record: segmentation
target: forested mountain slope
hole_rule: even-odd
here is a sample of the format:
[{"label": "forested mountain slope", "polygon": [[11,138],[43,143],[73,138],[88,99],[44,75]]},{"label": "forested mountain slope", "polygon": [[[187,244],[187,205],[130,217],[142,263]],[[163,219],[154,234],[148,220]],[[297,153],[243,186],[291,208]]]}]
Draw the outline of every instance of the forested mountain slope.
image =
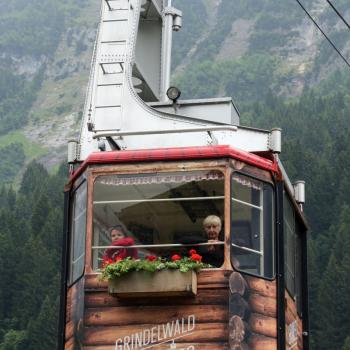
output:
[{"label": "forested mountain slope", "polygon": [[[350,271],[350,132],[349,124],[350,88],[349,69],[308,19],[296,1],[252,0],[172,0],[184,13],[183,29],[174,35],[173,80],[182,91],[185,98],[232,96],[240,109],[242,124],[268,128],[277,126],[283,129],[283,148],[281,156],[292,179],[306,179],[307,197],[305,209],[310,226],[310,297],[313,350],[350,350],[350,287],[348,282]],[[0,268],[2,275],[0,282],[0,349],[55,349],[55,331],[57,311],[60,242],[62,218],[62,188],[66,174],[63,166],[56,175],[50,175],[36,162],[26,166],[30,160],[37,159],[50,169],[66,157],[66,140],[77,133],[89,70],[92,49],[99,12],[99,3],[91,0],[48,0],[43,3],[36,0],[0,2],[0,151],[0,183],[5,185],[0,194]],[[303,0],[304,4],[315,17],[345,56],[350,58],[350,32],[323,0]],[[339,11],[350,21],[350,10],[347,0],[333,0]],[[46,333],[39,332],[43,324],[47,329]],[[15,180],[15,190],[9,186]]]}]

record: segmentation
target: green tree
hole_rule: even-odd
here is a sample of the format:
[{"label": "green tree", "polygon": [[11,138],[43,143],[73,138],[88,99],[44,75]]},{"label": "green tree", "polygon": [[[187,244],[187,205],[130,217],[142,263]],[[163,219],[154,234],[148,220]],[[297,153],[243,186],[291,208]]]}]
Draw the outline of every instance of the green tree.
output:
[{"label": "green tree", "polygon": [[36,319],[31,321],[28,327],[28,339],[29,345],[27,350],[44,350],[51,349],[53,350],[57,348],[57,326],[58,318],[57,318],[59,306],[59,298],[52,299],[47,295],[41,307],[40,312]]},{"label": "green tree", "polygon": [[0,345],[0,350],[27,350],[28,343],[27,340],[27,332],[25,331],[11,330],[6,333],[4,340]]},{"label": "green tree", "polygon": [[336,238],[329,260],[327,267],[321,278],[318,293],[318,299],[316,325],[316,337],[317,349],[334,350],[340,349],[344,342],[350,328],[350,320],[348,316],[350,315],[350,286],[348,282],[350,277],[350,207],[345,205],[338,218],[338,224],[334,226],[333,231]]},{"label": "green tree", "polygon": [[350,350],[350,336],[348,336],[345,341],[343,347],[342,346],[341,350]]}]

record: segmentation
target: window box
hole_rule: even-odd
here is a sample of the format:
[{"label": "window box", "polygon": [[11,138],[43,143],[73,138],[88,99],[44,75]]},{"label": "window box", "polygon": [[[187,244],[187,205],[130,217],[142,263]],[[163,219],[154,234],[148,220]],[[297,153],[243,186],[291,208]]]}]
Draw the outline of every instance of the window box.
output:
[{"label": "window box", "polygon": [[157,272],[139,271],[134,271],[120,277],[108,281],[108,285],[109,293],[118,297],[126,298],[133,297],[182,296],[184,295],[193,296],[197,294],[197,275],[195,271],[182,272],[178,270],[170,270],[166,269]]}]

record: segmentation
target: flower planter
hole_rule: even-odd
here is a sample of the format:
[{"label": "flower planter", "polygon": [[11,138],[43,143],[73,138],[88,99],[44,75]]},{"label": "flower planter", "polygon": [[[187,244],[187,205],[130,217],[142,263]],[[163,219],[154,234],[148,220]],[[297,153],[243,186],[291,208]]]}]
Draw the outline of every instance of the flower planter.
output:
[{"label": "flower planter", "polygon": [[162,270],[153,273],[145,271],[134,271],[128,274],[108,281],[108,285],[109,293],[118,297],[122,297],[126,298],[131,297],[145,297],[172,296],[197,295],[197,275],[195,271],[181,272],[178,270]]}]

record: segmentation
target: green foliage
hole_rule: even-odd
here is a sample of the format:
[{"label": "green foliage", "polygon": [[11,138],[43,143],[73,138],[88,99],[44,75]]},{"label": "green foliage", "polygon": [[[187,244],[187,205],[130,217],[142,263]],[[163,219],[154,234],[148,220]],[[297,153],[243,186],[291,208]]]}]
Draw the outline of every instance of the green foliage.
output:
[{"label": "green foliage", "polygon": [[25,160],[25,157],[22,145],[19,143],[15,143],[0,149],[2,155],[0,165],[0,183],[5,184],[11,184],[23,165]]},{"label": "green foliage", "polygon": [[35,161],[33,161],[27,168],[22,181],[20,189],[20,194],[22,194],[26,196],[32,195],[36,195],[41,192],[41,191],[43,185],[43,181],[42,183],[43,178],[48,177],[48,174],[45,168],[40,164]]},{"label": "green foliage", "polygon": [[36,350],[41,349],[56,349],[57,319],[59,284],[60,251],[62,228],[63,197],[62,192],[64,180],[64,167],[62,166],[57,174],[50,176],[40,164],[33,162],[29,166],[23,177],[23,181],[17,194],[13,189],[2,187],[0,191],[0,275],[0,349]]},{"label": "green foliage", "polygon": [[[341,348],[348,334],[350,327],[350,320],[348,316],[350,313],[350,286],[348,282],[350,277],[350,206],[344,206],[341,211],[336,224],[330,228],[332,234],[332,238],[329,242],[333,241],[331,254],[328,263],[327,267],[322,277],[318,291],[318,307],[316,310],[316,338],[319,350],[336,350]],[[327,319],[327,327],[323,324]]]},{"label": "green foliage", "polygon": [[348,333],[350,309],[349,291],[350,251],[350,220],[350,162],[349,158],[350,146],[350,134],[348,124],[349,94],[341,90],[340,92],[319,96],[317,92],[305,92],[299,100],[286,102],[269,92],[264,103],[256,103],[245,109],[241,118],[255,126],[269,129],[275,126],[282,127],[284,140],[281,157],[292,181],[302,179],[306,181],[306,199],[305,212],[311,229],[309,235],[309,276],[312,348],[320,350],[341,348]]},{"label": "green foliage", "polygon": [[158,258],[151,256],[144,259],[132,259],[129,257],[122,260],[118,260],[115,262],[110,262],[105,265],[101,270],[101,280],[110,280],[127,274],[133,271],[145,271],[154,273],[166,269],[177,269],[182,272],[187,272],[191,270],[198,271],[203,268],[208,268],[213,267],[209,264],[205,264],[199,260],[195,260],[193,256],[180,258],[177,260],[169,260],[159,257]]},{"label": "green foliage", "polygon": [[[48,0],[44,1],[34,0],[28,1],[20,0],[16,1],[4,1],[0,3],[0,50],[3,54],[0,59],[1,67],[7,68],[0,68],[0,136],[27,124],[28,114],[43,80],[45,68],[44,59],[53,56],[61,39],[62,34],[82,8],[83,0],[66,0],[62,1]],[[27,56],[34,57],[42,67],[33,78],[25,77],[18,74],[17,68],[11,67],[17,58]],[[77,51],[84,50],[80,42]],[[65,107],[59,111],[63,112]]]},{"label": "green foliage", "polygon": [[[342,64],[345,69],[346,66],[342,59],[326,39],[321,44],[319,49],[319,53],[315,61],[315,73],[319,73],[323,66],[327,64],[330,65],[334,64],[334,60],[335,60]],[[343,52],[345,47],[348,42],[348,37],[349,29],[345,28],[336,32],[331,33],[327,33],[327,35],[330,39],[333,42],[340,52]]]},{"label": "green foliage", "polygon": [[176,85],[179,86],[184,96],[194,98],[206,98],[216,96],[220,90],[225,89],[227,95],[234,96],[235,100],[244,105],[253,101],[261,99],[261,91],[267,91],[269,87],[278,85],[282,76],[277,69],[281,61],[278,57],[262,55],[257,54],[243,57],[236,60],[228,60],[221,62],[215,63],[208,61],[193,65],[180,76],[176,80]]},{"label": "green foliage", "polygon": [[207,15],[202,0],[193,0],[189,2],[188,0],[174,0],[174,6],[179,9],[183,11],[183,25],[182,29],[178,32],[173,34],[174,42],[174,47],[177,48],[173,51],[172,58],[172,65],[175,66],[179,65],[188,52],[196,43],[203,30],[207,24],[206,19]]},{"label": "green foliage", "polygon": [[28,338],[29,346],[26,350],[38,350],[57,349],[57,327],[58,319],[57,317],[59,309],[59,298],[52,299],[47,295],[41,307],[40,312],[38,316],[35,320],[31,321],[28,327]]},{"label": "green foliage", "polygon": [[3,341],[0,345],[0,350],[27,350],[27,332],[25,331],[19,331],[10,329],[6,334]]},{"label": "green foliage", "polygon": [[0,137],[0,147],[1,149],[6,147],[12,144],[16,144],[17,143],[21,144],[24,153],[27,160],[31,160],[38,157],[42,156],[48,151],[44,149],[44,148],[37,144],[32,142],[22,133],[18,131],[13,131],[5,135],[1,136]]},{"label": "green foliage", "polygon": [[0,69],[0,135],[1,135],[19,127],[26,123],[28,115],[28,111],[36,96],[36,92],[40,86],[42,78],[42,72],[38,73],[34,80],[30,81],[25,80],[24,77],[18,76],[9,70]]},{"label": "green foliage", "polygon": [[37,57],[44,55],[51,56],[58,45],[62,32],[71,19],[70,18],[79,11],[80,1],[68,0],[63,1],[47,0],[43,2],[38,0],[24,1],[26,0],[20,0],[16,1],[5,1],[0,3],[0,29],[2,34],[0,37],[0,50],[19,55],[33,55]]},{"label": "green foliage", "polygon": [[350,350],[350,336],[348,336],[345,341],[343,347],[342,346],[341,350]]},{"label": "green foliage", "polygon": [[278,32],[264,31],[260,31],[255,33],[251,36],[249,45],[250,51],[254,52],[258,51],[261,52],[265,52],[274,48],[278,47],[282,47],[285,42],[293,36],[299,33],[291,31],[285,34],[282,34]]}]

